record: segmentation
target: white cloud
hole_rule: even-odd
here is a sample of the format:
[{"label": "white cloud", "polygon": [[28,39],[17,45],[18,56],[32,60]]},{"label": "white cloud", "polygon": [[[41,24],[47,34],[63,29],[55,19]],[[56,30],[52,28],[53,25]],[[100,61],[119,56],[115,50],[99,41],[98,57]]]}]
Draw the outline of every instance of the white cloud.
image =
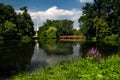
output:
[{"label": "white cloud", "polygon": [[77,28],[79,26],[78,19],[82,14],[82,11],[75,9],[70,10],[58,9],[58,7],[54,6],[45,11],[40,11],[34,12],[30,11],[29,14],[31,15],[33,22],[34,20],[35,28],[36,31],[36,24],[40,23],[39,24],[40,26],[44,24],[43,23],[48,19],[52,19],[56,20],[60,19],[58,20],[67,19],[74,21],[74,28]]},{"label": "white cloud", "polygon": [[80,0],[80,2],[93,2],[93,0]]}]

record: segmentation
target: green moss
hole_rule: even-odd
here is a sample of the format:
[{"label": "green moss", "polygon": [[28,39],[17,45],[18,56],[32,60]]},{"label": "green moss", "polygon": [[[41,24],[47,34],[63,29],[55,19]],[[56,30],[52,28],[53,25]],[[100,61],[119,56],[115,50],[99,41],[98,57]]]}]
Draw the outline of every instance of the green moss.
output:
[{"label": "green moss", "polygon": [[16,76],[11,79],[14,80],[119,80],[120,78],[120,58],[117,56],[112,56],[107,59],[103,59],[99,62],[96,61],[91,58],[84,59],[82,58],[77,58],[73,60],[65,60],[58,63],[57,65],[50,67],[49,66],[42,70],[35,72],[34,72],[31,74],[25,74],[21,75],[21,74]]}]

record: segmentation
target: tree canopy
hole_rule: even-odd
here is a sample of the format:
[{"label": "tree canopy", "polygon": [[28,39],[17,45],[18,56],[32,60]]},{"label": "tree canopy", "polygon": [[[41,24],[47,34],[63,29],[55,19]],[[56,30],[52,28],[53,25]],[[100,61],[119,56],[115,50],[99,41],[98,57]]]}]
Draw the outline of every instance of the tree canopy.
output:
[{"label": "tree canopy", "polygon": [[14,9],[11,5],[5,5],[2,3],[0,3],[0,39],[5,39],[3,40],[10,39],[20,39],[24,36],[26,36],[30,37],[34,35],[33,21],[32,21],[30,16],[27,11],[27,7],[25,6],[19,9],[23,11],[22,13],[16,13]]},{"label": "tree canopy", "polygon": [[58,38],[63,35],[73,35],[73,21],[69,20],[47,20],[42,27],[39,28],[39,37],[42,38]]},{"label": "tree canopy", "polygon": [[80,20],[78,20],[81,26],[81,32],[88,37],[96,37],[98,41],[99,40],[106,38],[106,36],[117,35],[119,38],[120,34],[120,7],[119,9],[120,1],[118,0],[94,0],[94,2],[92,3],[86,3],[86,4],[83,8],[83,15],[78,19]]}]

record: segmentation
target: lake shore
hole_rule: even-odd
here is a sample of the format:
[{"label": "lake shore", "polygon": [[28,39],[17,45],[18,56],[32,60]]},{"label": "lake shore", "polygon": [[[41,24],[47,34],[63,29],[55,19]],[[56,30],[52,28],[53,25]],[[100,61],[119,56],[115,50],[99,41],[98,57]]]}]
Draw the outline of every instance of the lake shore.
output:
[{"label": "lake shore", "polygon": [[96,61],[93,57],[83,58],[81,58],[79,57],[72,60],[66,60],[60,61],[57,65],[53,66],[49,66],[41,70],[34,72],[30,74],[20,74],[10,79],[15,80],[80,80],[78,79],[85,80],[94,80],[92,79],[99,80],[119,80],[120,78],[120,60],[119,56],[113,56],[109,57],[105,59],[101,59],[100,61]]}]

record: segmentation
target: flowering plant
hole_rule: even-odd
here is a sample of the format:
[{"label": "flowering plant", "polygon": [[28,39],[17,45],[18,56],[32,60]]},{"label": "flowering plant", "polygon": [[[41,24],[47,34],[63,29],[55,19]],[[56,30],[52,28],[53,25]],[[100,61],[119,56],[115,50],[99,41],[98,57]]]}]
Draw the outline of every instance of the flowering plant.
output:
[{"label": "flowering plant", "polygon": [[93,47],[89,49],[88,54],[89,56],[93,56],[96,60],[97,59],[101,58],[101,54],[97,48],[96,48]]}]

